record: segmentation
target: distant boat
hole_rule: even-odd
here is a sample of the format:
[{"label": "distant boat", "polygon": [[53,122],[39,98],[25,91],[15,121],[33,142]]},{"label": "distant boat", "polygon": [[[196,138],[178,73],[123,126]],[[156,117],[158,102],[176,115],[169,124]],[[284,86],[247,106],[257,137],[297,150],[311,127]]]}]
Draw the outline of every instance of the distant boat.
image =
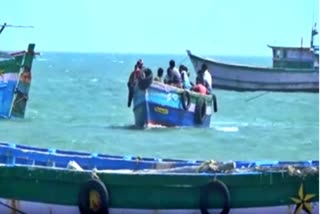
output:
[{"label": "distant boat", "polygon": [[[125,163],[123,168],[112,169],[112,159],[100,157],[101,165],[98,169],[84,168],[74,160],[70,160],[66,166],[58,163],[72,152],[63,153],[62,151],[48,155],[48,165],[44,165],[38,158],[51,150],[47,149],[29,150],[26,146],[20,145],[20,148],[0,152],[0,160],[7,160],[0,164],[0,213],[21,213],[60,214],[64,213],[97,214],[136,214],[140,213],[185,214],[197,213],[201,214],[216,213],[254,214],[259,213],[318,213],[319,207],[319,161],[252,161],[248,162],[236,161],[223,162],[213,161],[205,161],[198,165],[180,166],[173,164],[168,168],[149,168],[137,170],[135,164],[129,167]],[[97,156],[87,157],[87,163],[97,162]],[[150,159],[144,161],[150,165],[160,163]],[[75,151],[71,154],[76,158],[83,155]],[[187,163],[185,160],[179,163]]]},{"label": "distant boat", "polygon": [[[37,53],[34,52],[35,44],[29,44],[27,50],[28,51],[10,52],[0,52],[0,118],[10,118],[14,117],[19,118],[23,118],[25,114],[29,93],[30,86],[31,82],[31,75],[32,65],[34,57]],[[20,26],[8,25],[5,23],[4,25],[0,25],[0,35],[5,27],[33,27],[31,26]]]},{"label": "distant boat", "polygon": [[267,91],[306,92],[319,92],[319,46],[313,45],[313,37],[319,33],[314,28],[312,31],[311,44],[310,48],[302,47],[284,47],[267,45],[273,50],[273,67],[263,67],[244,65],[233,64],[224,62],[219,62],[213,59],[205,58],[191,53],[188,49],[187,53],[196,71],[199,70],[203,63],[207,64],[208,69],[212,76],[212,87],[221,89],[239,91],[257,91],[262,90]]},{"label": "distant boat", "polygon": [[134,89],[133,98],[133,108],[136,127],[148,127],[158,125],[168,127],[209,127],[212,113],[217,111],[217,103],[215,95],[202,95],[196,92],[186,90],[165,84],[147,78],[140,81]]}]

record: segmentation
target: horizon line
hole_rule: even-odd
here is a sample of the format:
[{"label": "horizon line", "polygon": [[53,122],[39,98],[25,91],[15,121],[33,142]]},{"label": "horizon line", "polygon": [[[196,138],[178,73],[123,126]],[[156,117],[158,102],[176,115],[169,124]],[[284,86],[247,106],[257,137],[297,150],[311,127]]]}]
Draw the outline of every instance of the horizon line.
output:
[{"label": "horizon line", "polygon": [[[101,51],[71,51],[65,50],[67,51],[55,50],[37,50],[40,54],[41,57],[42,53],[57,53],[84,54],[107,54],[126,55],[176,55],[181,56],[186,55],[187,57],[187,53],[183,54],[184,53],[179,53],[173,52],[175,53],[159,52],[121,52]],[[215,54],[211,53],[211,54],[206,53],[200,54],[197,53],[197,55],[206,56],[216,56],[227,57],[231,56],[242,57],[273,57],[270,55],[266,55],[258,54],[260,55],[238,54],[233,54],[235,53],[227,54]]]}]

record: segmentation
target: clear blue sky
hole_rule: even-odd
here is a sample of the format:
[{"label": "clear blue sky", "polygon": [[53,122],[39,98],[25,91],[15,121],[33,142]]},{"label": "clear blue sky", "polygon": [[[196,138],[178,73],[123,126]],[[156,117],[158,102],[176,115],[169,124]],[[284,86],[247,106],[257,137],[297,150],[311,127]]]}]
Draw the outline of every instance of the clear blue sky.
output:
[{"label": "clear blue sky", "polygon": [[319,27],[318,0],[50,0],[1,0],[0,22],[17,25],[34,25],[34,29],[7,28],[0,36],[0,45],[2,50],[8,50],[25,49],[28,42],[34,42],[38,51],[104,52],[127,53],[164,53],[185,54],[185,50],[189,49],[198,54],[227,55],[257,55],[270,56],[271,52],[266,44],[289,45],[299,45],[303,36],[304,46],[308,46],[310,42],[311,27],[315,21]]}]

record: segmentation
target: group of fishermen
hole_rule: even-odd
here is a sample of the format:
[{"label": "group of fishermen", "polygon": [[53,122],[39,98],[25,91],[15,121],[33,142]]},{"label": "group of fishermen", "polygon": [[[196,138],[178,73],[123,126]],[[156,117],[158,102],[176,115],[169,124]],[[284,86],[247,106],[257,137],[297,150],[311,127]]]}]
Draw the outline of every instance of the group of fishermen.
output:
[{"label": "group of fishermen", "polygon": [[[209,72],[206,64],[202,64],[201,69],[197,71],[197,74],[195,84],[190,80],[190,74],[187,67],[182,64],[177,68],[174,60],[170,60],[165,77],[163,78],[164,69],[160,66],[157,71],[157,76],[152,80],[180,88],[197,92],[201,94],[211,94],[212,78],[210,72]],[[130,75],[128,82],[129,93],[129,97],[130,103],[127,104],[129,108],[131,104],[132,95],[130,96],[133,92],[133,87],[136,85],[139,78],[143,79],[146,78],[144,70],[150,70],[149,68],[145,68],[141,59],[139,59],[136,63],[133,70]]]},{"label": "group of fishermen", "polygon": [[194,91],[198,92],[201,94],[211,94],[212,77],[207,68],[206,64],[203,64],[200,70],[197,71],[197,75],[195,85],[190,79],[190,74],[187,67],[185,65],[181,64],[178,69],[175,65],[175,61],[170,59],[169,63],[169,67],[167,68],[167,72],[165,77],[163,79],[163,72],[164,72],[162,68],[158,68],[157,75],[154,79],[156,81],[162,82],[166,84],[172,85],[176,87]]}]

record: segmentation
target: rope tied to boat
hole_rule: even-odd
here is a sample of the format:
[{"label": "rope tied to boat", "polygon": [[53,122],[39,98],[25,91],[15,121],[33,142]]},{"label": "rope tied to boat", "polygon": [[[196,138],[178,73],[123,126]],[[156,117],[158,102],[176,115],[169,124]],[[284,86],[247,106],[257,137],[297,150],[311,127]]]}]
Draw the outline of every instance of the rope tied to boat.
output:
[{"label": "rope tied to boat", "polygon": [[234,170],[236,167],[236,166],[235,162],[227,162],[229,163],[218,162],[214,160],[209,160],[204,162],[195,170],[199,173],[204,172],[209,172],[207,171],[214,172],[226,172]]},{"label": "rope tied to boat", "polygon": [[100,180],[99,176],[97,174],[97,169],[93,169],[91,172],[91,177],[92,179],[96,179]]}]

